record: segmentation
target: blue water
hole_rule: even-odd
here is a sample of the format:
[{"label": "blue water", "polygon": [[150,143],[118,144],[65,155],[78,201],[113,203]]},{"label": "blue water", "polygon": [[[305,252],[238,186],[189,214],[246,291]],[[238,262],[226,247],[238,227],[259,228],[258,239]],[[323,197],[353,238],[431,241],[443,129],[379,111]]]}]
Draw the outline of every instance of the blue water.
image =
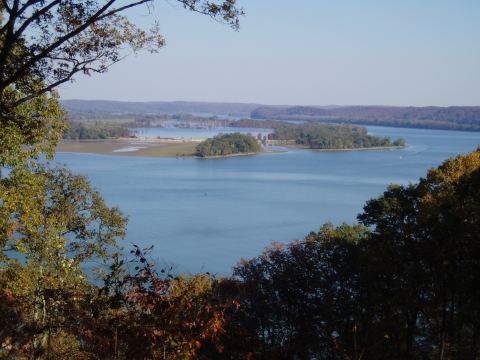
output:
[{"label": "blue water", "polygon": [[74,172],[88,174],[93,185],[100,189],[110,206],[119,206],[130,218],[127,238],[123,244],[126,250],[130,250],[130,241],[145,247],[154,244],[154,255],[158,260],[176,264],[179,272],[209,271],[221,275],[230,275],[231,269],[242,257],[251,258],[261,253],[272,241],[288,242],[296,238],[302,238],[311,231],[317,231],[324,222],[331,221],[337,226],[343,222],[354,223],[366,200],[381,194],[390,183],[406,184],[417,181],[430,168],[439,165],[444,159],[474,150],[480,142],[480,133],[369,127],[370,133],[380,136],[404,137],[409,147],[404,149],[384,150],[321,152],[306,150],[288,150],[282,153],[215,159],[170,159],[58,153],[55,161],[68,164]]},{"label": "blue water", "polygon": [[260,133],[263,137],[274,131],[272,129],[238,128],[224,127],[220,127],[213,129],[209,129],[165,128],[152,127],[148,128],[142,128],[130,129],[139,132],[135,134],[140,138],[156,138],[160,136],[162,138],[170,138],[190,140],[191,139],[198,139],[203,140],[214,136],[220,133],[239,132],[245,134],[250,133],[256,137]]}]

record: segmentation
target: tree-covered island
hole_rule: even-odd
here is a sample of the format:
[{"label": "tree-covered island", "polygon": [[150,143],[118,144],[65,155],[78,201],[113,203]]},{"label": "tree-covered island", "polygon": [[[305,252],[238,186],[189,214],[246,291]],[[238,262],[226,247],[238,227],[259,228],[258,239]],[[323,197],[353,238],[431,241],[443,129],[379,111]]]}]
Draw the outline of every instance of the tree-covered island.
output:
[{"label": "tree-covered island", "polygon": [[279,127],[274,130],[274,139],[284,141],[292,145],[307,147],[311,149],[326,149],[330,150],[345,149],[355,149],[366,148],[383,147],[406,146],[405,139],[400,138],[392,143],[390,137],[383,138],[375,136],[369,135],[366,127],[360,126],[343,124],[341,125],[325,123],[303,123],[301,124],[292,124],[288,126]]},{"label": "tree-covered island", "polygon": [[210,139],[208,139],[200,143],[196,148],[196,155],[200,157],[204,157],[223,156],[239,154],[251,154],[261,152],[262,149],[257,139],[256,139],[250,134],[247,135],[236,132],[236,133],[219,134]]}]

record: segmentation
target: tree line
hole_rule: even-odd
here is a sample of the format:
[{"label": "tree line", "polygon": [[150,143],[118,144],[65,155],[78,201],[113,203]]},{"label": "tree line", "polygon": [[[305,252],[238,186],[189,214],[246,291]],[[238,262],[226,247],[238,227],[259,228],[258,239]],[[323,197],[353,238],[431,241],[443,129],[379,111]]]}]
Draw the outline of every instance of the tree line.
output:
[{"label": "tree line", "polygon": [[89,126],[77,125],[70,125],[68,129],[66,129],[62,135],[62,139],[74,140],[95,139],[104,139],[113,138],[128,137],[132,137],[132,132],[128,129],[124,127],[113,125],[93,125]]},{"label": "tree line", "polygon": [[307,146],[312,149],[341,149],[364,148],[377,147],[400,146],[405,146],[405,140],[401,138],[392,143],[390,137],[384,138],[368,135],[366,127],[361,126],[347,125],[345,124],[339,125],[324,123],[320,124],[310,123],[304,123],[300,124],[291,124],[274,129],[274,135],[276,140],[289,141],[293,141],[298,145],[302,145]]},{"label": "tree line", "polygon": [[250,116],[254,119],[267,119],[308,121],[342,123],[348,123],[366,125],[419,128],[432,129],[473,131],[480,131],[480,107],[396,107],[374,106],[353,106],[339,107],[331,109],[303,106],[297,106],[288,108],[265,107],[261,107],[253,111]]},{"label": "tree line", "polygon": [[196,156],[203,157],[220,156],[224,156],[236,154],[244,154],[257,153],[263,151],[257,140],[250,134],[245,135],[237,132],[238,133],[219,134],[210,139],[201,142],[196,148]]},{"label": "tree line", "polygon": [[182,113],[198,113],[229,114],[232,116],[249,116],[250,113],[262,104],[233,103],[213,102],[192,102],[184,101],[164,102],[160,101],[140,102],[113,101],[99,100],[60,100],[61,105],[70,112],[87,114],[90,113],[114,113],[137,114],[146,114],[167,113],[171,114]]},{"label": "tree line", "polygon": [[323,225],[319,232],[311,232],[302,240],[287,244],[274,244],[257,257],[250,260],[242,260],[234,269],[234,277],[228,280],[224,290],[225,296],[234,296],[242,307],[228,309],[228,330],[243,336],[244,346],[258,359],[477,359],[480,353],[480,321],[478,305],[480,301],[480,208],[480,149],[469,154],[446,160],[437,168],[432,168],[418,183],[406,186],[392,185],[380,196],[367,202],[362,213],[357,216],[359,224],[335,226],[329,223]]}]

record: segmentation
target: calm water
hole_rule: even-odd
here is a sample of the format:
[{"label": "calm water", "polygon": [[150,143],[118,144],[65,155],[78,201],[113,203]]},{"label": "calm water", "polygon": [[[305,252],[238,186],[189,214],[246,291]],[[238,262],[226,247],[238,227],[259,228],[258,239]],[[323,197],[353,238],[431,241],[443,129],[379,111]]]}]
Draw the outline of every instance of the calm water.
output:
[{"label": "calm water", "polygon": [[239,132],[245,134],[250,133],[256,137],[260,133],[263,137],[274,131],[270,129],[230,128],[231,127],[226,128],[220,127],[213,129],[203,129],[169,128],[162,128],[153,127],[149,128],[130,129],[139,131],[136,135],[141,138],[156,138],[159,136],[163,138],[167,138],[169,137],[177,139],[200,139],[202,140],[211,138],[219,133]]},{"label": "calm water", "polygon": [[366,200],[380,195],[390,183],[406,184],[417,181],[430,168],[438,165],[446,158],[474,150],[480,142],[480,133],[475,133],[370,127],[370,133],[380,136],[404,137],[409,145],[407,149],[389,150],[318,152],[303,150],[289,150],[283,153],[216,159],[174,159],[127,157],[58,153],[56,162],[67,163],[74,172],[88,174],[93,185],[100,189],[110,206],[119,206],[130,218],[127,238],[124,244],[126,250],[130,249],[130,241],[145,246],[155,245],[155,257],[178,265],[178,271],[208,271],[226,276],[242,257],[249,258],[256,256],[273,241],[288,242],[296,238],[302,238],[311,231],[317,231],[324,222],[331,221],[338,226],[343,222],[354,223]]}]

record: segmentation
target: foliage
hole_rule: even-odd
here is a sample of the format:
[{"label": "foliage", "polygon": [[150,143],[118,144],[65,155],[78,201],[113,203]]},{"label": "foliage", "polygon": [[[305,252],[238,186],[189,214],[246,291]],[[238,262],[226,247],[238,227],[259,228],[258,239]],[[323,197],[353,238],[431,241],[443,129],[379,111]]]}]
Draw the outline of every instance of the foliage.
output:
[{"label": "foliage", "polygon": [[233,133],[229,134],[220,134],[202,142],[196,147],[197,155],[201,157],[220,156],[224,156],[234,154],[244,154],[260,152],[261,151],[261,147],[256,139],[252,136],[239,133]]},{"label": "foliage", "polygon": [[292,125],[284,127],[276,128],[274,134],[276,140],[295,140],[295,144],[308,146],[312,149],[340,149],[363,148],[391,146],[390,137],[382,138],[368,135],[365,127],[350,125],[318,124],[305,123],[303,124]]},{"label": "foliage", "polygon": [[[1,115],[0,138],[0,167],[10,167],[20,165],[36,160],[41,153],[45,154],[47,158],[52,159],[54,154],[54,148],[60,138],[62,133],[67,127],[66,113],[60,107],[58,103],[58,96],[54,91],[49,95],[43,94],[27,102],[25,102],[16,107],[9,112],[0,110]],[[22,97],[20,93],[9,88],[4,91],[5,96],[11,98],[17,98]]]},{"label": "foliage", "polygon": [[[224,321],[223,309],[226,305],[215,302],[212,290],[213,279],[206,275],[182,276],[175,277],[169,274],[169,269],[163,269],[158,272],[153,268],[154,264],[147,259],[149,249],[140,249],[136,245],[132,251],[136,259],[125,262],[115,257],[110,266],[110,271],[104,275],[105,284],[100,290],[86,295],[88,300],[80,310],[71,331],[82,346],[83,355],[87,358],[141,359],[148,358],[164,358],[168,359],[185,358],[209,358],[216,353],[221,353],[223,349],[219,340],[223,333],[222,325]],[[132,274],[119,274],[118,270],[126,266],[132,269]]]},{"label": "foliage", "polygon": [[396,140],[393,143],[394,146],[406,146],[406,140],[404,138],[400,138]]},{"label": "foliage", "polygon": [[7,178],[3,178],[0,183],[1,208],[0,238],[2,266],[0,268],[0,297],[9,304],[7,308],[1,308],[5,329],[1,334],[0,343],[4,344],[3,351],[16,354],[21,357],[25,354],[43,354],[51,345],[51,338],[56,340],[66,334],[59,330],[65,326],[67,314],[61,312],[68,311],[77,306],[74,301],[78,293],[86,292],[90,287],[83,267],[90,261],[94,261],[111,256],[111,251],[117,248],[116,238],[125,236],[126,219],[117,208],[108,208],[98,192],[91,187],[84,176],[74,175],[64,168],[51,169],[39,165],[32,169],[16,167]]},{"label": "foliage", "polygon": [[[7,252],[19,252],[25,255],[28,261],[38,261],[56,264],[60,256],[68,256],[62,252],[68,250],[75,264],[93,256],[106,256],[110,248],[116,244],[115,237],[124,237],[126,218],[124,218],[118,208],[109,209],[97,190],[93,189],[84,176],[74,175],[67,169],[59,167],[52,169],[42,165],[32,168],[15,168],[8,177],[1,180],[0,187],[2,203],[0,207],[2,221],[0,229],[0,239],[2,255],[6,256]],[[46,257],[49,251],[54,251],[49,256],[48,262]]]},{"label": "foliage", "polygon": [[243,260],[234,269],[235,278],[224,282],[223,295],[238,299],[243,307],[230,309],[228,313],[232,326],[226,328],[228,332],[242,334],[247,340],[243,347],[260,359],[278,358],[293,359],[472,359],[477,357],[480,350],[480,319],[478,309],[480,298],[480,226],[479,222],[480,184],[480,149],[469,154],[446,160],[440,167],[431,170],[419,183],[406,186],[392,185],[378,198],[369,200],[358,218],[363,225],[333,227],[326,223],[318,233],[311,233],[303,240],[286,245],[275,244],[258,257],[251,260]]},{"label": "foliage", "polygon": [[82,139],[102,139],[124,137],[132,137],[131,131],[126,128],[119,126],[98,126],[71,126],[64,132],[62,138],[75,140]]},{"label": "foliage", "polygon": [[[68,283],[65,278],[59,283],[57,278],[44,275],[17,262],[0,272],[0,300],[1,325],[0,338],[2,345],[0,356],[22,358],[131,359],[159,358],[172,359],[182,358],[211,359],[223,352],[225,309],[234,304],[220,303],[214,298],[214,279],[206,275],[182,276],[173,277],[164,268],[159,272],[155,271],[151,262],[146,259],[148,249],[142,250],[135,246],[132,252],[136,258],[129,261],[120,260],[118,255],[112,256],[108,271],[103,272],[104,287],[85,282],[77,272]],[[39,290],[32,295],[31,286],[36,286]],[[132,274],[123,272],[126,267],[132,269]],[[35,274],[31,280],[29,274]]]},{"label": "foliage", "polygon": [[480,298],[478,287],[473,285],[480,283],[479,242],[480,230],[478,222],[479,209],[480,151],[477,150],[465,156],[461,154],[454,159],[447,159],[439,168],[429,170],[426,178],[422,178],[417,186],[390,188],[381,198],[368,201],[364,214],[358,217],[362,222],[376,227],[375,238],[381,245],[389,237],[388,245],[399,249],[398,254],[388,256],[391,264],[401,267],[411,280],[404,286],[420,294],[409,299],[409,307],[416,306],[418,310],[413,323],[423,337],[410,339],[413,345],[424,346],[420,340],[429,342],[431,352],[442,358],[474,358],[478,353],[480,345],[479,319],[477,305]]},{"label": "foliage", "polygon": [[275,243],[258,257],[248,261],[243,259],[234,269],[233,274],[241,279],[237,296],[242,306],[228,313],[236,323],[245,330],[250,338],[247,345],[252,353],[256,353],[258,358],[294,359],[335,358],[342,355],[348,358],[354,354],[355,332],[351,331],[357,325],[364,314],[359,302],[363,296],[359,290],[361,280],[357,275],[360,266],[358,257],[357,244],[368,235],[369,230],[361,226],[351,226],[344,224],[337,229],[330,223],[324,225],[319,233],[311,233],[302,241],[296,241],[287,245]]}]

